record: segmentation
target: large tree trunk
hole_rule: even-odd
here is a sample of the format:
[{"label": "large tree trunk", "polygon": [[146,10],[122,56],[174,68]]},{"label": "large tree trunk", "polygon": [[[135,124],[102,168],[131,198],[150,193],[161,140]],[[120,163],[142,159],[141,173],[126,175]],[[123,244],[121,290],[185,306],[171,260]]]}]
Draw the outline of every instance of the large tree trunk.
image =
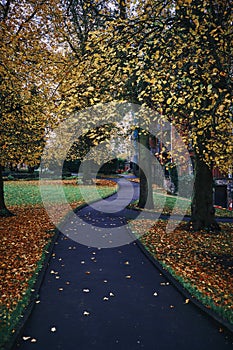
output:
[{"label": "large tree trunk", "polygon": [[152,174],[151,157],[147,156],[149,155],[149,151],[148,149],[149,145],[149,135],[140,134],[139,153],[139,172],[140,184],[139,201],[138,205],[140,208],[153,209],[154,207],[153,199],[152,180]]},{"label": "large tree trunk", "polygon": [[5,217],[14,215],[6,208],[4,195],[4,191],[3,174],[3,168],[1,164],[0,165],[0,217]]},{"label": "large tree trunk", "polygon": [[219,231],[220,228],[215,219],[215,212],[213,200],[213,178],[212,171],[207,165],[204,161],[202,161],[196,154],[195,161],[195,175],[194,188],[191,208],[192,210],[190,227],[195,230]]}]

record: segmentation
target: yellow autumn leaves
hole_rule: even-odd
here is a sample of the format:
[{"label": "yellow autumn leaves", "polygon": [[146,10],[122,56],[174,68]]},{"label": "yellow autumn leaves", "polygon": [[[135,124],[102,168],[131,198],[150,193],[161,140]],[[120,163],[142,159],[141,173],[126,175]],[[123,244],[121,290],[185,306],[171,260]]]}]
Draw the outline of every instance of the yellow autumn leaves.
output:
[{"label": "yellow autumn leaves", "polygon": [[[44,126],[48,125],[50,129],[60,120],[67,119],[71,113],[101,103],[126,100],[130,102],[148,105],[172,121],[176,128],[186,135],[188,143],[192,143],[194,148],[205,146],[205,157],[211,157],[211,163],[215,158],[225,168],[229,167],[229,162],[222,161],[221,155],[222,149],[211,151],[213,144],[220,141],[227,146],[226,159],[231,159],[232,149],[230,145],[232,124],[230,113],[231,98],[230,94],[231,78],[229,74],[229,59],[232,53],[229,38],[231,20],[223,13],[223,24],[218,24],[205,1],[201,4],[191,0],[177,1],[173,4],[164,4],[148,1],[140,3],[141,9],[132,2],[127,2],[127,9],[137,6],[132,13],[128,12],[126,19],[114,18],[106,22],[104,27],[96,27],[89,31],[84,45],[85,51],[81,51],[81,43],[72,42],[72,37],[68,38],[76,50],[68,49],[67,32],[63,28],[58,0],[53,0],[53,12],[47,1],[42,5],[28,5],[25,13],[20,12],[21,5],[17,4],[14,12],[8,15],[7,21],[2,20],[1,38],[3,39],[0,53],[3,64],[0,68],[3,113],[4,141],[0,142],[0,157],[6,161],[14,157],[23,158],[28,157],[28,151],[23,156],[16,143],[12,155],[6,147],[12,140],[13,129],[10,123],[16,114],[12,104],[12,95],[17,109],[21,108],[21,114],[17,111],[17,130],[23,139],[26,134],[23,130],[30,125],[34,131],[33,139],[39,142]],[[25,22],[32,10],[38,11],[43,29],[41,33],[35,17],[27,26]],[[197,129],[197,125],[203,125],[211,130],[211,139],[206,138],[207,133]],[[75,25],[71,21],[67,24],[71,33],[75,32]],[[43,33],[50,25],[52,29],[46,35],[48,42],[43,39]],[[16,22],[23,26],[18,35]],[[83,115],[83,124],[91,122]],[[94,115],[93,122],[98,119],[98,115]],[[204,135],[206,139],[197,137]],[[34,153],[33,146],[30,153]]]},{"label": "yellow autumn leaves", "polygon": [[175,96],[172,97],[167,99],[167,101],[166,101],[169,106],[172,102],[176,102],[178,104],[182,105],[186,103],[186,102],[185,98],[181,97],[178,98]]},{"label": "yellow autumn leaves", "polygon": [[[23,1],[20,2],[10,1],[2,5],[2,10],[5,15],[1,17],[0,30],[0,36],[1,40],[0,49],[1,68],[0,73],[1,117],[0,131],[1,135],[0,146],[0,164],[4,165],[7,162],[26,162],[29,164],[35,164],[38,160],[41,154],[43,147],[43,141],[47,128],[52,126],[56,118],[52,112],[51,105],[52,97],[56,95],[56,81],[58,66],[58,62],[61,58],[59,53],[55,53],[54,49],[58,44],[56,37],[59,31],[61,15],[59,7],[59,1],[53,0],[40,3]],[[48,35],[48,28],[50,28],[50,32]]]}]

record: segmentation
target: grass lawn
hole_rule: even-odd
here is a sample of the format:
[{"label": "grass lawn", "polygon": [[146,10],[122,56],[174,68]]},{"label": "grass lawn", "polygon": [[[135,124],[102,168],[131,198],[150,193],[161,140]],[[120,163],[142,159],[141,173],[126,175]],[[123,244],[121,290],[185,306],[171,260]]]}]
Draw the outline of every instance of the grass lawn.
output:
[{"label": "grass lawn", "polygon": [[[20,181],[9,181],[5,182],[5,197],[7,206],[14,206],[37,205],[43,205],[40,193],[39,181],[35,180],[29,181],[18,180]],[[85,190],[85,194],[91,201],[95,199],[93,191],[93,185],[86,186],[82,185],[77,185],[76,180],[72,179],[73,180],[63,180],[63,189],[68,202],[73,203],[83,201],[81,192],[81,188]],[[112,188],[110,185],[115,186],[113,183],[107,180],[96,180],[97,188],[101,197],[105,196],[112,192]],[[48,181],[51,186],[51,193],[56,194],[56,186],[59,182],[55,180]]]},{"label": "grass lawn", "polygon": [[[55,233],[54,226],[50,221],[41,199],[38,181],[24,181],[5,181],[5,187],[6,203],[8,208],[16,215],[12,217],[1,218],[0,225],[1,246],[0,247],[0,271],[1,275],[0,294],[0,348],[10,339],[15,330],[23,312],[27,306],[30,299],[37,276],[43,265],[47,250]],[[76,185],[76,180],[64,180],[64,190],[67,200],[73,209],[85,202],[80,191],[81,187]],[[114,182],[107,180],[96,180],[98,192],[101,197],[105,197],[116,191],[116,186]],[[82,189],[89,200],[95,200],[96,196],[93,185],[87,186],[82,185]],[[56,193],[56,181],[51,181],[50,186]]]},{"label": "grass lawn", "polygon": [[[155,189],[153,192],[154,205],[154,209],[152,210],[168,216],[171,213],[179,215],[191,215],[191,200],[186,198],[177,196],[167,195],[165,190],[159,189]],[[216,217],[224,217],[233,218],[233,211],[228,210],[223,208],[215,207],[216,213]],[[137,205],[138,201],[134,201],[136,202],[130,205],[133,208],[137,208]]]},{"label": "grass lawn", "polygon": [[[154,184],[153,185],[153,191],[154,207],[154,211],[158,212],[165,215],[173,213],[179,215],[191,215],[191,200],[183,197],[177,196],[168,195],[165,189],[161,188]],[[216,217],[224,217],[233,218],[233,210],[228,210],[224,208],[215,207],[216,213]],[[134,179],[130,179],[130,181],[139,183],[139,177]],[[130,206],[136,209],[138,201],[134,201],[136,202]]]},{"label": "grass lawn", "polygon": [[[174,210],[173,214],[183,214],[190,215],[191,213],[191,201],[188,199],[182,197],[169,195],[165,194],[165,191],[162,193],[155,190],[153,193],[154,202],[155,206],[155,211],[158,211],[163,213],[164,214],[169,214]],[[225,209],[219,208],[215,208],[217,217],[232,217],[233,219],[233,211],[232,211]]]}]

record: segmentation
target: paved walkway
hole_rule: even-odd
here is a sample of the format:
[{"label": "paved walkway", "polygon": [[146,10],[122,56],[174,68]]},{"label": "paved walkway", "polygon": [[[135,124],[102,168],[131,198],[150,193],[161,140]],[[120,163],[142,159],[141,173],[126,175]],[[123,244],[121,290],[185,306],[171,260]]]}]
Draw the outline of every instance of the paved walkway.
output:
[{"label": "paved walkway", "polygon": [[[40,291],[40,297],[23,329],[14,349],[25,350],[29,349],[42,350],[133,350],[139,349],[152,350],[208,350],[223,350],[232,349],[233,339],[229,334],[219,331],[220,326],[211,318],[191,303],[185,304],[185,298],[155,267],[142,252],[135,242],[111,248],[90,247],[73,241],[64,235],[60,234],[54,248]],[[89,206],[78,211],[78,216],[84,220],[87,224],[78,221],[80,235],[86,240],[95,232],[97,237],[94,243],[111,241],[116,244],[114,229],[118,229],[121,233],[121,239],[132,238],[124,225],[124,215],[130,213],[125,210],[109,214],[94,209]],[[129,187],[126,183],[122,183],[119,194],[113,196],[106,201],[98,204],[105,208],[108,203],[110,208],[115,198],[120,198],[117,209],[128,195]],[[63,229],[72,231],[76,226],[67,219]],[[133,198],[138,196],[138,186],[134,184]],[[98,235],[106,237],[98,242]],[[95,227],[92,232],[90,223]]]}]

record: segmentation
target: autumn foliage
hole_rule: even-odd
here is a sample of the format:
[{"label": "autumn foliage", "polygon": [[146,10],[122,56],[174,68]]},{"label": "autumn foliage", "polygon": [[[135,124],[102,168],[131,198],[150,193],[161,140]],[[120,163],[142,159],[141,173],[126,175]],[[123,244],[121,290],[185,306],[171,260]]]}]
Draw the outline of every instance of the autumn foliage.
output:
[{"label": "autumn foliage", "polygon": [[[42,203],[38,186],[38,181],[8,181],[6,188],[6,198],[8,206],[14,216],[1,218],[0,225],[0,237],[1,241],[0,254],[0,270],[1,276],[0,289],[1,293],[0,302],[0,332],[3,342],[11,335],[13,334],[21,317],[28,305],[38,274],[41,270],[52,240],[55,236],[55,228],[48,215]],[[64,187],[67,189],[66,195],[72,210],[84,203],[79,191],[79,187],[76,180],[63,180]],[[104,196],[108,195],[116,190],[116,184],[112,181],[99,179],[95,181],[101,195]],[[64,212],[62,206],[58,203],[54,203],[61,220],[64,216]],[[90,198],[94,199],[92,192],[93,192],[92,186],[86,186]],[[56,181],[51,181],[51,186],[56,187]]]},{"label": "autumn foliage", "polygon": [[[222,317],[233,323],[232,316],[233,312],[232,295],[233,291],[232,262],[232,224],[223,224],[224,231],[214,236],[210,234],[203,234],[203,232],[197,232],[191,235],[188,231],[184,223],[182,223],[172,232],[166,232],[166,221],[159,221],[154,227],[152,222],[140,220],[131,222],[132,230],[136,233],[142,235],[140,239],[143,244],[156,260],[178,280],[192,295],[203,303],[208,308],[210,308],[216,312]],[[148,231],[148,225],[152,227]]]},{"label": "autumn foliage", "polygon": [[[193,235],[182,226],[171,236],[165,234],[163,224],[160,223],[143,238],[143,242],[161,263],[169,267],[171,272],[182,277],[187,284],[202,294],[207,302],[229,315],[232,310],[230,269],[219,263],[221,251],[228,255],[232,246],[230,227],[222,225],[223,231],[215,236],[209,233],[220,230],[215,218],[213,203],[212,168],[216,166],[226,173],[232,168],[233,141],[232,122],[232,17],[230,0],[200,1],[196,0],[136,1],[74,1],[44,0],[39,2],[34,0],[20,1],[7,0],[0,3],[0,136],[0,213],[6,214],[2,176],[2,167],[23,162],[32,165],[39,164],[45,143],[60,122],[71,118],[73,114],[89,107],[108,102],[130,102],[153,110],[159,118],[163,117],[173,124],[187,146],[194,155],[195,167],[195,179],[192,206],[191,226],[197,233]],[[2,299],[3,309],[12,311],[21,298],[52,235],[48,230],[52,228],[45,211],[41,205],[9,207],[17,216],[1,219],[0,228],[3,243],[1,247],[2,264],[1,271],[4,277]],[[91,114],[80,114],[80,130],[83,135],[89,133],[90,147],[99,143],[93,128],[101,120],[98,112]],[[141,124],[148,125],[151,121],[146,112],[141,119]],[[98,137],[106,139],[111,132],[107,129]],[[105,113],[106,124],[110,119],[113,109]],[[57,156],[62,153],[59,148]],[[72,159],[79,156],[74,154]]]}]

